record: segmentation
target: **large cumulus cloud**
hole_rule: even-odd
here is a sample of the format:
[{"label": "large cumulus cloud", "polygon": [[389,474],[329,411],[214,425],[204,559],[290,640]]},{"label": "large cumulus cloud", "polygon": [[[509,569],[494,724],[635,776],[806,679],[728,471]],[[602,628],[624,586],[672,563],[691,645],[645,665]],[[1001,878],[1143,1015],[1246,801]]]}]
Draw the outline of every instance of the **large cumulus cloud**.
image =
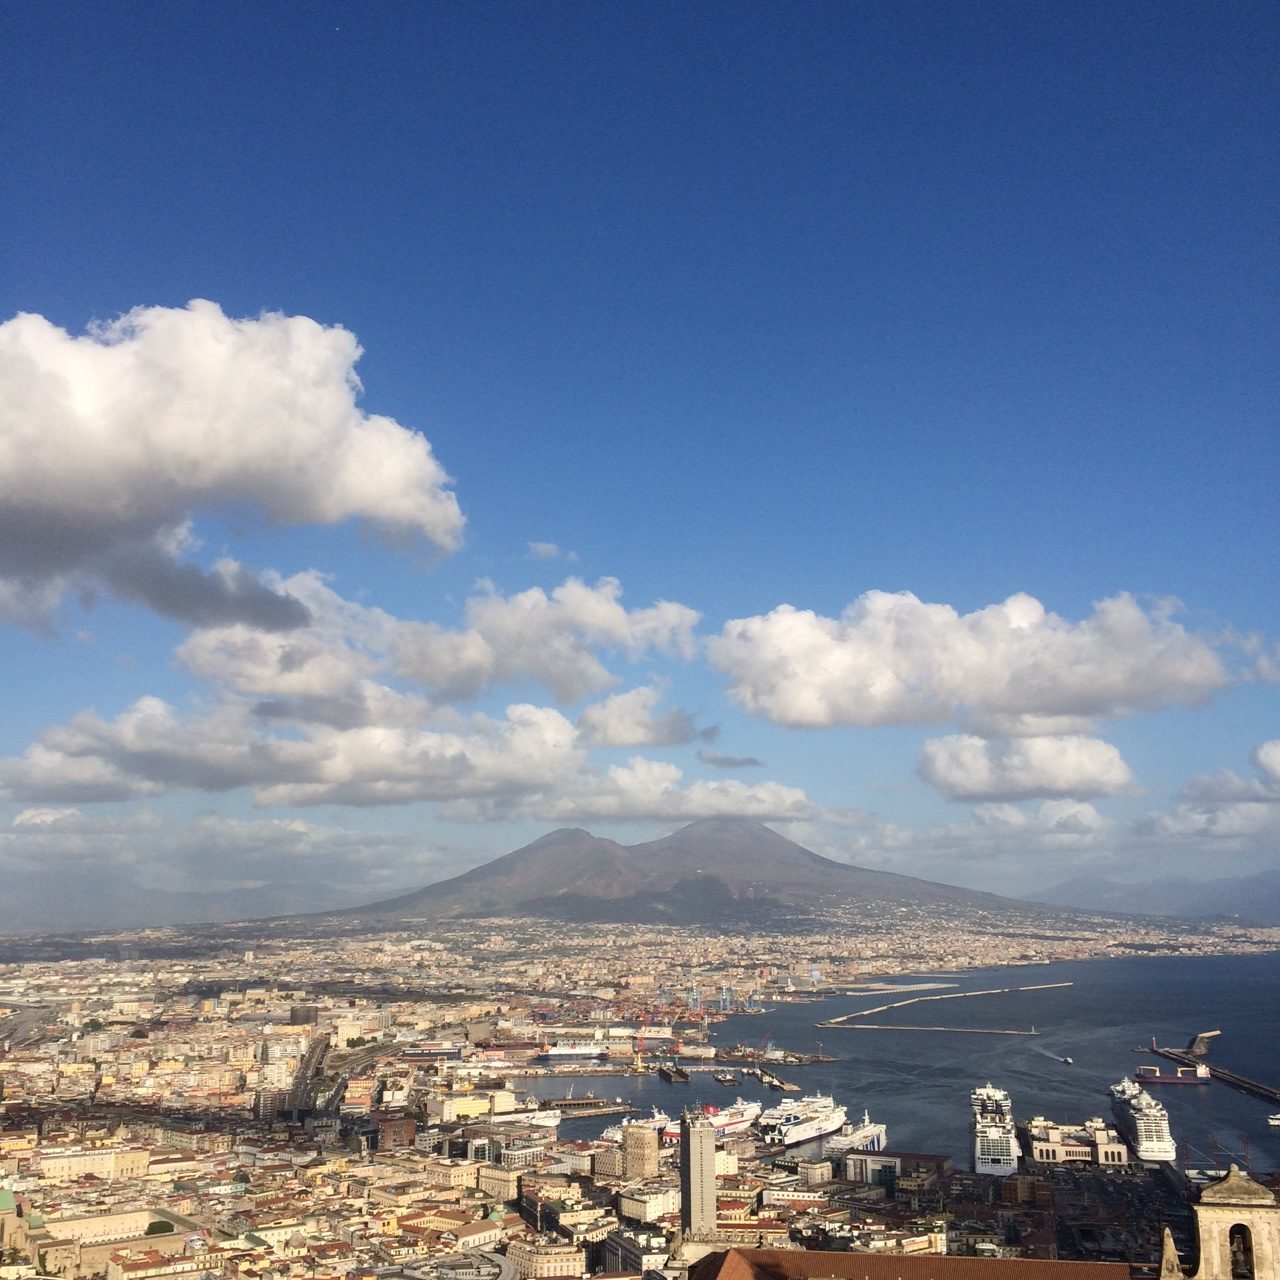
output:
[{"label": "large cumulus cloud", "polygon": [[699,730],[692,715],[678,707],[659,713],[655,710],[662,696],[660,690],[652,686],[642,686],[612,696],[585,708],[577,723],[584,741],[590,745],[624,747],[678,745],[697,739],[712,741],[718,734],[714,727]]},{"label": "large cumulus cloud", "polygon": [[1134,778],[1117,749],[1109,742],[1078,735],[991,740],[971,735],[955,735],[926,741],[918,766],[922,777],[951,798],[972,801],[999,801],[1052,797],[1088,798],[1122,793],[1130,787]]},{"label": "large cumulus cloud", "polygon": [[1229,678],[1212,646],[1174,621],[1167,606],[1147,610],[1126,593],[1098,602],[1091,616],[1075,623],[1046,610],[1040,602],[1023,593],[969,614],[904,593],[869,592],[856,599],[838,619],[783,605],[764,615],[730,621],[709,643],[710,661],[729,678],[731,694],[740,704],[781,724],[801,727],[944,723],[961,715],[981,733],[1047,735],[1085,732],[1097,716],[1111,716],[1173,704],[1193,705],[1204,701]]},{"label": "large cumulus cloud", "polygon": [[467,628],[454,630],[434,623],[403,622],[395,631],[394,646],[397,670],[444,698],[473,697],[493,683],[520,680],[537,681],[567,703],[617,683],[597,654],[598,648],[618,649],[634,659],[653,651],[689,659],[694,653],[693,630],[701,615],[676,602],[664,601],[630,611],[621,603],[622,587],[616,578],[604,578],[592,585],[572,577],[548,593],[537,587],[507,597],[492,589],[471,597],[466,604]]},{"label": "large cumulus cloud", "polygon": [[176,792],[222,792],[245,787],[262,806],[443,804],[447,815],[462,818],[540,817],[689,818],[730,813],[780,819],[815,816],[819,811],[799,789],[770,782],[747,786],[735,781],[695,781],[683,786],[681,771],[673,765],[637,757],[602,774],[591,766],[586,743],[576,726],[554,708],[513,703],[501,717],[439,710],[429,722],[335,724],[317,719],[286,734],[265,729],[260,711],[245,700],[231,699],[187,716],[162,699],[144,696],[110,721],[90,711],[46,731],[22,756],[0,760],[0,798],[40,806],[134,799]]},{"label": "large cumulus cloud", "polygon": [[143,307],[76,337],[37,315],[22,314],[0,326],[0,605],[11,615],[36,615],[67,589],[101,583],[162,613],[201,625],[240,620],[268,630],[296,627],[308,619],[304,606],[229,560],[210,572],[180,562],[192,513],[229,505],[249,505],[279,523],[329,523],[358,517],[390,537],[420,540],[440,552],[455,548],[463,521],[446,475],[425,437],[384,416],[365,414],[356,403],[361,388],[353,370],[361,351],[352,333],[305,318],[268,314],[252,319],[231,319],[212,302],[194,301],[184,308]]},{"label": "large cumulus cloud", "polygon": [[564,779],[555,789],[535,790],[521,796],[497,796],[462,800],[444,807],[445,814],[456,819],[482,821],[517,817],[532,818],[558,823],[598,820],[633,821],[686,821],[715,816],[752,817],[762,821],[806,821],[824,816],[822,808],[811,801],[802,789],[771,781],[750,785],[734,780],[699,780],[685,784],[682,771],[674,764],[635,756],[624,765],[611,766],[604,774],[584,773],[573,779]]}]

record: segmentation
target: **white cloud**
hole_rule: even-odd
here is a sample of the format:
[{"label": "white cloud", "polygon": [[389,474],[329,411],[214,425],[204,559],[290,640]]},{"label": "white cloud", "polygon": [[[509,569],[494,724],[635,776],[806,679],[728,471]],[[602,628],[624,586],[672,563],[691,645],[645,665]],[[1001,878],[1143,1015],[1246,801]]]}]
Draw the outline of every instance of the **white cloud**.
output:
[{"label": "white cloud", "polygon": [[1127,594],[1100,601],[1089,618],[1074,623],[1046,611],[1039,602],[1024,593],[964,616],[948,605],[926,603],[911,594],[872,591],[856,599],[837,620],[782,604],[767,615],[730,621],[707,645],[712,664],[729,678],[731,694],[740,704],[783,725],[805,726],[943,723],[963,715],[978,729],[1002,734],[1080,731],[1096,716],[1113,716],[1172,704],[1195,705],[1203,702],[1229,678],[1211,645],[1172,620],[1168,605],[1146,611]]},{"label": "white cloud", "polygon": [[183,718],[172,706],[155,697],[140,698],[111,722],[90,711],[82,712],[65,725],[51,728],[20,758],[0,761],[0,797],[39,802],[114,800],[180,790],[225,791],[287,777],[307,768],[312,751],[304,741],[258,738],[252,731],[244,703],[225,703],[193,718]]},{"label": "white cloud", "polygon": [[560,785],[586,767],[573,725],[553,709],[518,704],[508,707],[502,721],[477,715],[459,732],[372,727],[339,733],[315,732],[310,741],[315,750],[308,776],[258,787],[254,797],[263,805],[309,805],[313,804],[386,805],[426,800],[447,801],[461,797],[518,795]]},{"label": "white cloud", "polygon": [[349,331],[275,313],[234,321],[211,302],[194,301],[185,308],[141,308],[75,337],[37,315],[24,314],[0,325],[0,402],[6,419],[0,438],[0,604],[8,614],[47,612],[53,599],[73,585],[96,581],[171,616],[206,624],[239,620],[284,630],[307,621],[302,607],[229,560],[208,573],[176,558],[189,541],[182,531],[191,513],[229,503],[250,505],[279,523],[333,523],[357,517],[393,538],[420,538],[441,552],[457,547],[463,524],[458,504],[425,437],[384,416],[366,414],[356,405],[360,386],[353,369],[361,351]]},{"label": "white cloud", "polygon": [[1251,760],[1268,785],[1275,788],[1280,799],[1280,739],[1273,739],[1260,744],[1251,755]]},{"label": "white cloud", "polygon": [[1008,740],[989,740],[970,735],[956,735],[926,741],[919,763],[920,776],[952,799],[991,801],[1051,797],[1085,798],[1123,793],[1132,785],[1133,776],[1115,746],[1099,739],[1079,736],[1033,737]]},{"label": "white cloud", "polygon": [[663,695],[654,687],[642,686],[613,696],[585,708],[578,721],[578,727],[584,742],[592,746],[626,747],[675,745],[691,742],[699,734],[693,716],[678,707],[657,716],[653,711]]},{"label": "white cloud", "polygon": [[265,632],[242,624],[196,630],[176,648],[177,656],[188,670],[239,694],[262,698],[254,709],[259,716],[276,721],[321,722],[344,728],[375,724],[408,725],[424,722],[432,708],[425,699],[393,689],[378,678],[390,667],[386,651],[400,622],[381,610],[353,603],[336,594],[314,571],[283,579],[268,574],[268,581],[304,604],[311,618],[307,627],[284,633]]},{"label": "white cloud", "polygon": [[346,726],[318,721],[297,726],[290,737],[267,733],[247,702],[229,701],[186,718],[159,698],[142,698],[110,722],[88,711],[47,732],[20,758],[0,761],[0,798],[38,805],[72,804],[189,791],[215,792],[245,787],[261,806],[351,805],[368,806],[438,801],[447,815],[468,820],[515,817],[592,817],[682,819],[730,813],[779,820],[818,816],[821,811],[798,789],[770,781],[748,786],[733,780],[696,781],[684,787],[680,770],[673,765],[637,757],[602,774],[592,770],[578,729],[557,710],[525,704],[510,705],[503,718],[440,712],[431,727],[381,724]]},{"label": "white cloud", "polygon": [[597,654],[597,648],[619,649],[635,661],[651,650],[689,659],[694,653],[693,630],[701,615],[682,605],[662,600],[647,608],[628,610],[621,604],[621,587],[617,579],[605,578],[591,586],[571,577],[549,594],[536,587],[508,597],[492,590],[467,601],[467,630],[452,630],[434,623],[402,622],[396,630],[393,642],[396,670],[442,697],[454,698],[475,696],[493,683],[530,679],[550,689],[557,699],[568,703],[617,683]]},{"label": "white cloud", "polygon": [[1183,789],[1184,799],[1201,806],[1241,803],[1280,803],[1280,738],[1260,743],[1249,756],[1258,776],[1252,779],[1242,778],[1232,770],[1223,770],[1214,775],[1196,778]]},{"label": "white cloud", "polygon": [[711,816],[744,816],[766,821],[786,821],[815,818],[822,812],[801,789],[770,781],[749,786],[735,780],[696,781],[684,787],[682,771],[671,763],[635,757],[622,766],[611,766],[604,775],[584,775],[557,788],[514,799],[499,798],[448,805],[445,815],[461,820],[487,820],[516,817],[535,818],[557,823],[587,821],[594,819],[688,821]]},{"label": "white cloud", "polygon": [[224,791],[250,787],[258,803],[268,805],[346,804],[377,805],[491,794],[513,794],[548,787],[585,767],[574,726],[555,710],[522,705],[508,707],[505,720],[474,716],[454,731],[378,724],[348,727],[316,722],[287,737],[263,732],[246,703],[230,701],[188,718],[157,697],[139,700],[111,722],[88,711],[47,732],[20,758],[0,761],[0,797],[38,803],[111,800],[179,791]]},{"label": "white cloud", "polygon": [[16,828],[47,829],[57,826],[61,826],[78,821],[82,816],[79,810],[72,808],[28,808],[17,813],[12,820],[11,827]]},{"label": "white cloud", "polygon": [[537,541],[529,541],[526,548],[526,558],[533,561],[553,561],[562,560],[570,563],[577,562],[579,557],[575,551],[563,551],[555,542]]}]

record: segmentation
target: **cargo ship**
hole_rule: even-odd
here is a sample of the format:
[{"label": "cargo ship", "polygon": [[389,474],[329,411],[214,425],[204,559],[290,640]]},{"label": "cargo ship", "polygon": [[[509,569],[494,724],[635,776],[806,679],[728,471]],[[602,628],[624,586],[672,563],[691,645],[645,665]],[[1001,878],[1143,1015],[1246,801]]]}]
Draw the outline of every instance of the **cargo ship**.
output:
[{"label": "cargo ship", "polygon": [[1193,1067],[1187,1066],[1177,1067],[1168,1072],[1162,1072],[1161,1066],[1145,1064],[1137,1066],[1134,1073],[1135,1079],[1143,1085],[1196,1085],[1209,1084],[1212,1078],[1210,1070],[1206,1064],[1200,1063]]},{"label": "cargo ship", "polygon": [[971,1098],[972,1125],[974,1142],[974,1171],[980,1173],[1006,1175],[1016,1172],[1021,1157],[1009,1094],[989,1083],[972,1091]]},{"label": "cargo ship", "polygon": [[759,1125],[762,1141],[767,1145],[785,1147],[795,1146],[834,1134],[844,1126],[847,1116],[845,1107],[836,1103],[832,1097],[824,1095],[809,1095],[795,1101],[784,1102],[760,1114]]},{"label": "cargo ship", "polygon": [[1171,1134],[1166,1109],[1132,1080],[1126,1077],[1111,1088],[1112,1107],[1120,1132],[1130,1146],[1137,1160],[1144,1162],[1171,1162],[1177,1159],[1176,1144]]}]

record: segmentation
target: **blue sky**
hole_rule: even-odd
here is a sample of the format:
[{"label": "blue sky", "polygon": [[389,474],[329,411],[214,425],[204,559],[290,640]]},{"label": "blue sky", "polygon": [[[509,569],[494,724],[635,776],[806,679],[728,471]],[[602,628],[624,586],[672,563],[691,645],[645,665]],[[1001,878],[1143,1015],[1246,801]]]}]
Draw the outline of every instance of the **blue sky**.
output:
[{"label": "blue sky", "polygon": [[21,893],[38,897],[57,876],[150,878],[175,888],[310,876],[357,897],[435,879],[562,824],[637,839],[708,812],[750,812],[830,855],[952,881],[1027,890],[1084,869],[1227,875],[1275,865],[1280,816],[1276,565],[1276,10],[1260,4],[316,5],[23,6],[3,14],[0,64],[9,102],[0,368],[6,447],[0,455],[0,654],[12,674],[0,722],[0,856]]}]

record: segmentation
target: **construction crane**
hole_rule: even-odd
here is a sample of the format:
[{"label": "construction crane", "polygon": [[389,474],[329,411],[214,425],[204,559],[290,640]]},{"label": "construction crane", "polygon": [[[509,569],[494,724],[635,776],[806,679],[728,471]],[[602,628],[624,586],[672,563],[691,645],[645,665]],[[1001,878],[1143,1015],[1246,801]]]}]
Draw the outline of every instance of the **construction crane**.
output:
[{"label": "construction crane", "polygon": [[643,1072],[645,1068],[643,1056],[645,1045],[645,1032],[649,1025],[649,1020],[646,1015],[634,1040],[634,1050],[633,1069],[638,1073]]}]

